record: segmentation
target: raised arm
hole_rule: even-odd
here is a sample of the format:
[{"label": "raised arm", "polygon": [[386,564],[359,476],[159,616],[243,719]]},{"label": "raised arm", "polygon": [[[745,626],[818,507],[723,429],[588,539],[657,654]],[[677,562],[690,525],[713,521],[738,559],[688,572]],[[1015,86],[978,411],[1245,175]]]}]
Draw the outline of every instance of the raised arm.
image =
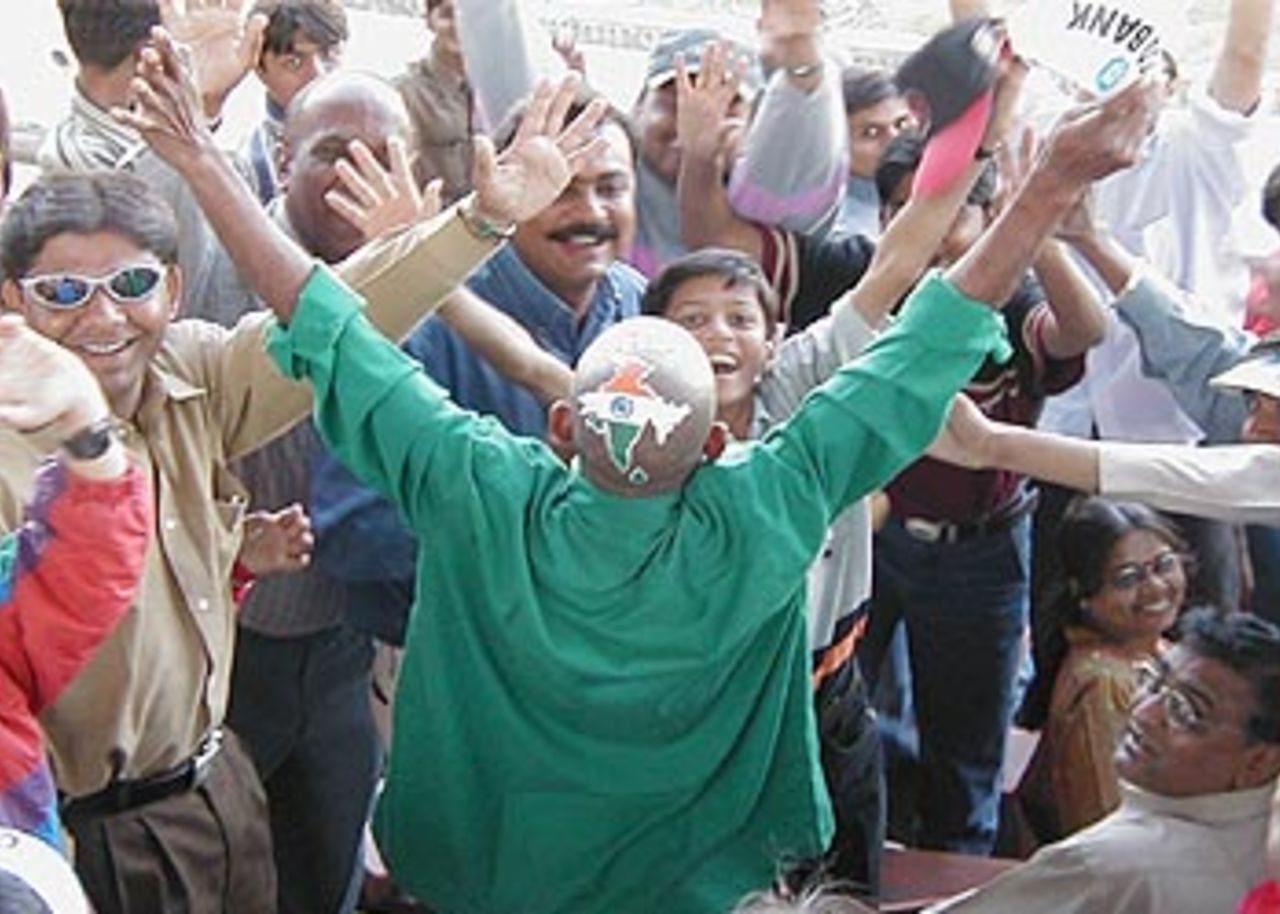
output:
[{"label": "raised arm", "polygon": [[[879,327],[891,311],[903,298],[927,268],[969,192],[985,167],[985,163],[975,161],[960,178],[942,192],[931,196],[913,193],[907,204],[888,226],[877,247],[870,266],[853,290],[849,300],[871,327]],[[1018,61],[1009,61],[1001,75],[991,118],[981,146],[988,149],[1002,146],[1008,134],[1026,76],[1026,66]]]},{"label": "raised arm", "polygon": [[835,214],[843,192],[848,163],[848,141],[837,67],[822,57],[820,44],[821,8],[820,0],[762,0],[760,24],[762,46],[779,68],[771,75],[745,137],[742,157],[734,164],[728,192],[735,211],[750,220],[807,234],[826,229]]},{"label": "raised arm", "polygon": [[973,300],[1001,304],[1011,296],[1045,240],[1067,211],[1072,208],[1091,182],[1135,163],[1155,110],[1156,96],[1152,85],[1141,82],[1101,104],[1084,105],[1065,116],[1055,130],[1014,199],[990,228],[946,275],[958,290]]},{"label": "raised arm", "polygon": [[22,432],[40,430],[63,442],[58,463],[44,466],[23,525],[0,540],[0,638],[23,653],[26,662],[8,666],[20,683],[34,711],[53,701],[132,604],[140,582],[152,523],[153,503],[146,474],[130,460],[111,428],[110,411],[94,377],[76,356],[27,328],[16,315],[0,317],[0,427]]},{"label": "raised arm", "polygon": [[728,45],[710,42],[705,48],[698,73],[690,74],[684,60],[677,60],[675,81],[677,94],[677,142],[681,151],[677,188],[682,240],[691,250],[706,246],[728,247],[747,253],[758,261],[762,259],[763,245],[760,231],[753,222],[738,214],[730,204],[728,190],[724,183],[726,149],[731,133],[744,128],[743,122],[727,117],[742,77],[741,69],[730,65]]},{"label": "raised arm", "polygon": [[1113,308],[1122,321],[1133,330],[1139,345],[1144,374],[1164,382],[1180,406],[1201,428],[1211,443],[1237,442],[1247,409],[1240,392],[1210,387],[1209,379],[1231,367],[1246,355],[1253,339],[1243,331],[1194,314],[1187,295],[1127,253],[1104,228],[1096,226],[1091,219],[1082,220],[1072,227],[1070,242],[1104,282],[1114,297]]},{"label": "raised arm", "polygon": [[1229,16],[1221,50],[1215,64],[1209,87],[1209,94],[1225,108],[1243,114],[1251,113],[1258,105],[1274,12],[1274,0],[1231,0]]},{"label": "raised arm", "polygon": [[542,79],[559,79],[566,70],[565,62],[554,49],[552,38],[534,19],[528,5],[520,0],[456,0],[457,29],[468,80],[475,97],[481,129],[493,133],[520,101],[528,96]]},{"label": "raised arm", "polygon": [[1280,523],[1280,488],[1274,484],[1280,476],[1280,447],[1271,444],[1206,447],[1082,441],[988,420],[966,397],[957,397],[946,426],[928,453],[935,458],[974,469],[1002,468],[1081,491],[1146,502],[1165,510],[1225,521],[1270,524]]}]

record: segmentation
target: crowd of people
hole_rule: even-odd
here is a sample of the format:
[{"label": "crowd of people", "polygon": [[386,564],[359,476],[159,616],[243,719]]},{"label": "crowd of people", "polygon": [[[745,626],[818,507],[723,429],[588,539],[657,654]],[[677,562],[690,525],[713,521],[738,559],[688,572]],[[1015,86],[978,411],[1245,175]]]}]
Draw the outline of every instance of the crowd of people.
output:
[{"label": "crowd of people", "polygon": [[[762,0],[754,47],[697,27],[662,36],[628,111],[598,93],[575,47],[541,33],[522,0],[425,0],[427,53],[392,81],[341,66],[350,26],[338,0],[57,0],[77,72],[70,112],[52,115],[33,181],[18,195],[0,104],[0,689],[0,911],[262,914],[875,911],[886,845],[1021,860],[992,881],[935,905],[936,912],[1280,912],[1280,376],[1269,264],[1259,262],[1253,290],[1235,289],[1231,218],[1250,199],[1280,232],[1280,167],[1263,188],[1246,186],[1240,148],[1260,117],[1274,0],[1232,0],[1212,74],[1186,90],[1174,59],[1103,99],[1042,77],[980,0],[950,0],[951,24],[890,72],[841,67],[825,53],[820,0]],[[228,98],[261,90],[264,118],[234,149],[218,131]],[[1006,748],[1028,744],[1021,772]]]}]

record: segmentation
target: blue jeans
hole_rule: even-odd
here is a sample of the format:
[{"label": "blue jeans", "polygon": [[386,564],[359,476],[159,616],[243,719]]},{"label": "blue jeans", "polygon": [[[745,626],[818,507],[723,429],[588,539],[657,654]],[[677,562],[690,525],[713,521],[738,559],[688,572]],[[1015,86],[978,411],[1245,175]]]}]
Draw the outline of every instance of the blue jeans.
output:
[{"label": "blue jeans", "polygon": [[[995,841],[1005,740],[1012,717],[1029,600],[1030,512],[1000,531],[951,543],[921,541],[892,517],[876,540],[872,616],[900,617],[906,624],[913,696],[920,743],[919,845],[928,848],[988,855]],[[863,669],[873,672],[879,668],[878,644],[864,643]]]}]

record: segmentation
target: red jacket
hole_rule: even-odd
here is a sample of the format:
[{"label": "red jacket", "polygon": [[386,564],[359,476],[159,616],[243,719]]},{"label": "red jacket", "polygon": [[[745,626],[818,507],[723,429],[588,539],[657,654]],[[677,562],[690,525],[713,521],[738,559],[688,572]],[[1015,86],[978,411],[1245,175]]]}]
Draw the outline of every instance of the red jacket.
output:
[{"label": "red jacket", "polygon": [[56,799],[36,715],[59,696],[132,604],[139,586],[152,525],[153,507],[148,482],[140,467],[132,465],[125,476],[109,481],[86,480],[52,460],[39,470],[35,497],[20,528],[0,537],[0,823],[40,835],[60,846],[56,814]]}]

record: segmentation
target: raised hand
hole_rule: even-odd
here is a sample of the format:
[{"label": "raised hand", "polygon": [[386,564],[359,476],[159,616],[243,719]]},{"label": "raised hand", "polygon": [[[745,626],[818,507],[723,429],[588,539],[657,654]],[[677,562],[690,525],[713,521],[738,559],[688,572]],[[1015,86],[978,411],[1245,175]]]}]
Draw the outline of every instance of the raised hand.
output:
[{"label": "raised hand", "polygon": [[131,108],[113,108],[110,113],[120,122],[137,130],[155,153],[179,171],[199,157],[217,150],[200,107],[199,96],[188,49],[176,44],[165,29],[157,27],[152,30],[151,45],[142,50],[131,87],[135,102]]},{"label": "raised hand", "polygon": [[300,571],[309,564],[314,543],[311,520],[301,505],[294,504],[275,512],[260,511],[251,513],[245,519],[244,539],[237,560],[256,577]]},{"label": "raised hand", "polygon": [[1144,79],[1102,103],[1094,103],[1071,110],[1065,114],[1048,138],[1035,171],[1080,192],[1088,184],[1135,163],[1161,104],[1160,86]]},{"label": "raised hand", "polygon": [[1075,246],[1088,245],[1096,242],[1099,238],[1101,230],[1095,217],[1094,200],[1092,188],[1088,188],[1081,196],[1074,206],[1064,216],[1055,233],[1055,237],[1059,240]]},{"label": "raised hand", "polygon": [[677,57],[675,82],[677,94],[677,142],[683,153],[707,160],[719,155],[725,147],[728,132],[743,127],[741,120],[729,120],[727,116],[736,97],[746,64],[740,59],[730,64],[730,48],[726,42],[710,42],[705,46],[699,71],[691,75],[682,56]]},{"label": "raised hand", "polygon": [[555,200],[589,157],[604,145],[596,130],[607,108],[604,99],[595,99],[566,127],[564,121],[581,84],[581,76],[570,72],[557,84],[541,82],[530,98],[515,136],[501,154],[496,154],[491,141],[486,136],[476,136],[473,181],[476,211],[482,218],[497,224],[512,224],[531,218]]},{"label": "raised hand", "polygon": [[49,427],[62,439],[111,413],[98,383],[86,365],[74,354],[29,328],[18,314],[0,315],[0,425],[26,432]]},{"label": "raised hand", "polygon": [[820,57],[819,34],[822,24],[822,0],[761,0],[760,13],[757,23],[762,59],[768,66],[785,67],[818,63]]},{"label": "raised hand", "polygon": [[268,18],[263,14],[254,14],[246,22],[242,16],[243,0],[160,0],[162,22],[175,41],[190,48],[195,79],[201,94],[204,113],[209,117],[216,117],[230,93],[256,65],[261,55]]},{"label": "raised hand", "polygon": [[399,137],[391,137],[387,143],[390,169],[385,169],[366,144],[356,139],[349,145],[351,161],[339,160],[336,167],[343,189],[331,189],[325,196],[326,203],[361,231],[366,241],[434,216],[441,210],[442,179],[432,180],[424,191],[418,188],[413,177],[410,157],[405,142]]}]

